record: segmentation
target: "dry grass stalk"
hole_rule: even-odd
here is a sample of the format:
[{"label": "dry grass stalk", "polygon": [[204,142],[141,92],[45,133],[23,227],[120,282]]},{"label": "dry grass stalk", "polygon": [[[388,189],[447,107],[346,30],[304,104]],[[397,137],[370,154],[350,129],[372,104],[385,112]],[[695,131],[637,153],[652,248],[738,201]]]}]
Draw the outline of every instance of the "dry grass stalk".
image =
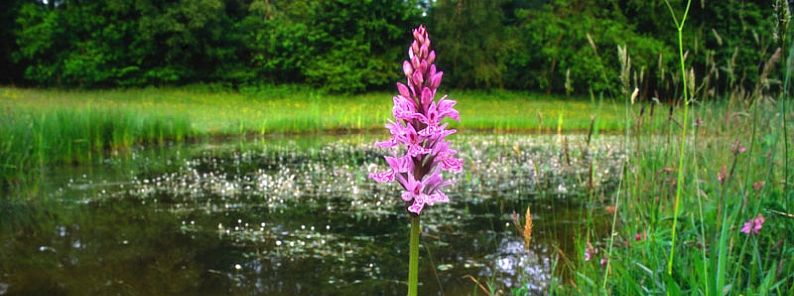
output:
[{"label": "dry grass stalk", "polygon": [[486,288],[487,284],[488,283],[484,284],[479,281],[474,277],[470,275],[465,275],[464,278],[467,278],[477,285],[482,292],[487,296],[491,296],[492,295],[487,287]]},{"label": "dry grass stalk", "polygon": [[522,236],[523,236],[525,249],[529,249],[531,242],[533,225],[530,207],[527,207],[526,213],[525,216],[525,222],[524,224]]},{"label": "dry grass stalk", "polygon": [[527,207],[524,220],[523,227],[520,218],[520,214],[514,212],[512,216],[514,225],[518,234],[523,238],[524,242],[525,249],[529,250],[529,246],[531,245],[531,240],[533,224],[531,214],[530,207]]}]

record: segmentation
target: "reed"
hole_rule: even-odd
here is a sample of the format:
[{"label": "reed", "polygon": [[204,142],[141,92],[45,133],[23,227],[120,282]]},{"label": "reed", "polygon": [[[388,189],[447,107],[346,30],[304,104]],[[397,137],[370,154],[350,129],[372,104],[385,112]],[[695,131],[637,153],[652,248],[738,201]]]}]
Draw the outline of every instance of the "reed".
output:
[{"label": "reed", "polygon": [[6,185],[35,174],[38,168],[51,164],[71,164],[91,161],[104,153],[124,150],[138,144],[163,144],[169,141],[182,141],[196,135],[187,118],[155,116],[135,112],[128,110],[116,110],[104,108],[92,108],[70,109],[55,108],[47,111],[34,112],[27,110],[6,110],[0,118],[0,170],[0,180],[5,180]]}]

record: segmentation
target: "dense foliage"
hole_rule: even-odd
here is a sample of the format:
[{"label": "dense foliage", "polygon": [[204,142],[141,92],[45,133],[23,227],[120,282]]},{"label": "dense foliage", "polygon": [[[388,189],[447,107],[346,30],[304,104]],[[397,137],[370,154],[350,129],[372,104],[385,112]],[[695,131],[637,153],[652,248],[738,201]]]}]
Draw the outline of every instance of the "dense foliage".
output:
[{"label": "dense foliage", "polygon": [[[442,54],[438,62],[447,74],[449,85],[460,88],[502,88],[538,90],[561,93],[616,92],[620,85],[620,65],[616,48],[625,45],[631,57],[634,75],[646,93],[674,90],[677,85],[675,28],[663,0],[509,0],[489,1],[459,0],[401,0],[280,1],[276,0],[85,1],[75,0],[25,1],[4,1],[0,18],[0,65],[4,70],[0,81],[32,84],[37,86],[92,87],[136,86],[209,82],[237,85],[271,83],[308,83],[334,92],[353,92],[387,88],[400,74],[399,62],[406,54],[401,50],[410,41],[409,29],[420,23],[427,23],[437,40],[435,45]],[[698,78],[710,74],[718,79],[712,83],[717,91],[725,91],[728,85],[754,85],[761,67],[781,43],[774,7],[766,1],[695,1],[685,41]]]},{"label": "dense foliage", "polygon": [[395,62],[402,57],[401,45],[406,42],[405,28],[419,22],[420,9],[413,3],[386,1],[282,1],[271,3],[264,1],[187,0],[168,2],[150,0],[138,1],[64,1],[53,4],[23,3],[16,16],[15,38],[19,49],[12,54],[17,63],[25,66],[24,77],[36,85],[89,87],[169,84],[212,81],[237,84],[259,82],[310,82],[334,91],[358,91],[373,87],[382,87],[398,76],[399,65]]}]

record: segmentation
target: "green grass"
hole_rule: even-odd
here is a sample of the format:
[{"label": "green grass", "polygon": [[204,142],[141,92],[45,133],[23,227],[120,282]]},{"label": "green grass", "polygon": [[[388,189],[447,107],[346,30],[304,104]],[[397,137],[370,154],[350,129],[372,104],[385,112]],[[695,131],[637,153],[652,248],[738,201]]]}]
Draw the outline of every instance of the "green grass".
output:
[{"label": "green grass", "polygon": [[73,109],[60,106],[45,110],[13,110],[9,108],[4,109],[0,118],[0,185],[6,181],[15,182],[17,178],[22,178],[36,173],[38,169],[52,163],[76,163],[90,161],[105,152],[124,150],[136,144],[161,144],[167,141],[181,141],[194,135],[187,118],[156,115],[126,110],[118,110],[107,107],[88,107]]},{"label": "green grass", "polygon": [[[25,111],[37,113],[46,113],[54,109],[80,110],[94,108],[116,110],[165,118],[187,118],[196,132],[200,134],[223,134],[289,132],[310,132],[336,130],[352,130],[381,128],[387,119],[391,117],[392,93],[371,93],[360,95],[329,95],[299,87],[276,87],[238,92],[197,87],[184,88],[115,90],[95,91],[76,91],[4,88],[0,89],[0,107],[13,112]],[[526,93],[501,91],[484,92],[480,91],[453,91],[451,97],[458,100],[458,108],[464,121],[451,124],[457,128],[508,131],[535,131],[539,126],[549,131],[554,130],[557,126],[558,117],[563,114],[565,130],[585,130],[589,127],[591,115],[597,117],[602,124],[602,129],[613,130],[620,128],[622,117],[619,112],[622,105],[606,101],[602,103],[579,99],[571,99]]]},{"label": "green grass", "polygon": [[[574,294],[656,295],[791,295],[794,290],[794,249],[790,236],[794,227],[794,211],[789,204],[794,197],[789,178],[789,153],[787,121],[793,115],[786,107],[791,54],[788,61],[784,88],[775,100],[765,95],[761,81],[751,93],[735,91],[722,103],[693,104],[698,98],[696,87],[688,88],[697,81],[687,79],[682,30],[692,1],[688,1],[680,20],[670,2],[665,0],[677,29],[682,87],[683,114],[676,114],[676,124],[667,119],[668,126],[657,124],[664,121],[627,112],[626,120],[638,123],[627,129],[633,132],[631,137],[626,137],[626,162],[619,188],[613,197],[615,223],[605,237],[590,236],[596,231],[589,229],[578,240],[578,250],[583,253],[586,246],[593,244],[603,250],[600,260],[606,264],[576,260],[567,266],[577,274],[565,291]],[[766,218],[759,233],[742,233],[743,226],[758,217]],[[698,119],[690,121],[689,113]],[[625,203],[619,208],[617,201]],[[658,133],[660,127],[667,131]]]},{"label": "green grass", "polygon": [[[794,289],[794,248],[791,235],[794,228],[794,211],[789,204],[794,197],[789,176],[786,153],[791,154],[785,135],[780,102],[758,101],[752,105],[735,98],[726,102],[694,104],[690,110],[689,126],[695,130],[686,133],[684,149],[687,161],[679,168],[683,111],[674,113],[675,122],[669,119],[666,112],[652,116],[639,114],[633,109],[627,117],[631,124],[625,172],[618,192],[594,192],[594,210],[617,204],[615,236],[609,236],[610,230],[587,227],[577,239],[577,254],[568,254],[572,260],[564,266],[573,275],[559,294],[659,295],[759,295],[764,294],[789,295]],[[739,231],[744,223],[760,214],[767,219],[759,235],[747,235]],[[581,259],[588,241],[599,250],[597,258],[588,262]],[[740,154],[734,148],[737,141],[747,149]],[[608,266],[599,265],[602,258],[608,259]],[[794,113],[787,109],[786,117],[793,118]],[[671,252],[675,254],[673,264],[669,265]],[[637,234],[646,236],[638,240],[634,239]],[[604,214],[591,211],[590,216]]]},{"label": "green grass", "polygon": [[[392,93],[372,93],[360,95],[328,95],[299,86],[248,88],[241,91],[217,90],[208,85],[190,87],[84,91],[29,89],[7,87],[0,89],[0,179],[7,181],[23,176],[19,172],[33,173],[38,168],[55,163],[76,163],[90,160],[100,153],[122,150],[137,144],[157,144],[200,137],[249,134],[296,133],[381,129],[391,115]],[[578,99],[567,99],[526,93],[494,91],[490,92],[453,92],[452,97],[459,101],[458,107],[464,120],[460,123],[452,122],[452,126],[466,130],[489,130],[505,132],[536,131],[551,132],[560,126],[567,130],[585,130],[591,125],[591,118],[597,118],[601,130],[615,130],[621,127],[618,105],[608,101],[599,103]]]}]

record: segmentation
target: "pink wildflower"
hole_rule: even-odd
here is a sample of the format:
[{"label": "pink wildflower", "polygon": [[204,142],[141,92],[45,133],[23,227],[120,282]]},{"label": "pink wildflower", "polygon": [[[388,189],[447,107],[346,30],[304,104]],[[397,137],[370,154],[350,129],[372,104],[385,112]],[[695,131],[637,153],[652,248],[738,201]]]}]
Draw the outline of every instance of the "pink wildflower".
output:
[{"label": "pink wildflower", "polygon": [[761,233],[760,232],[765,222],[765,219],[763,215],[759,214],[754,218],[749,220],[742,226],[741,232],[750,235]]},{"label": "pink wildflower", "polygon": [[717,177],[720,184],[723,184],[725,182],[727,175],[727,167],[724,165],[723,165]]},{"label": "pink wildflower", "polygon": [[741,144],[742,143],[738,140],[736,140],[732,147],[732,152],[736,155],[746,152],[747,148]]},{"label": "pink wildflower", "polygon": [[435,97],[437,89],[441,82],[443,72],[437,70],[434,64],[436,54],[431,48],[431,41],[423,25],[412,31],[414,39],[408,51],[409,59],[403,62],[403,71],[406,77],[406,84],[397,82],[398,95],[393,98],[394,105],[392,111],[395,121],[390,121],[386,126],[391,135],[391,139],[375,144],[379,147],[391,149],[401,147],[400,151],[393,151],[393,153],[402,153],[402,156],[385,157],[391,170],[372,173],[368,177],[378,182],[391,182],[396,180],[405,190],[401,197],[410,213],[419,215],[426,205],[449,202],[448,196],[441,190],[450,183],[442,179],[441,171],[458,173],[462,171],[462,161],[455,157],[456,151],[449,148],[445,138],[456,131],[452,129],[447,129],[447,124],[441,124],[444,117],[460,121],[459,113],[454,107],[456,103],[445,96],[436,101]]},{"label": "pink wildflower", "polygon": [[594,248],[590,242],[587,242],[584,255],[584,259],[585,261],[589,261],[593,259],[593,258],[598,252],[598,250]]}]

